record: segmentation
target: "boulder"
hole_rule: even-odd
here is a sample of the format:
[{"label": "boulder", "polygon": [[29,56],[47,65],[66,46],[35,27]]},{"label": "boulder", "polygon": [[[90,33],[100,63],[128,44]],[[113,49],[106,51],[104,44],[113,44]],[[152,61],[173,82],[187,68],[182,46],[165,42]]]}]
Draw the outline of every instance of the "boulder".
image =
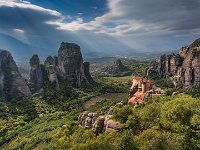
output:
[{"label": "boulder", "polygon": [[88,113],[90,112],[85,112],[81,114],[80,114],[78,118],[78,121],[80,125],[84,127],[85,123],[85,119],[88,117]]},{"label": "boulder", "polygon": [[104,129],[104,125],[105,117],[103,116],[99,116],[94,123],[92,129],[96,134],[102,133]]},{"label": "boulder", "polygon": [[30,98],[32,95],[28,86],[27,85],[26,81],[22,77],[14,60],[13,59],[12,55],[7,51],[3,50],[0,50],[0,97],[8,100],[15,99]]},{"label": "boulder", "polygon": [[123,124],[119,122],[112,119],[111,118],[110,116],[106,116],[104,123],[105,132],[117,132],[121,130],[123,125]]},{"label": "boulder", "polygon": [[123,125],[123,124],[112,119],[111,120],[111,116],[107,115],[108,116],[100,116],[96,113],[93,113],[85,112],[81,114],[80,114],[78,118],[78,121],[81,126],[87,129],[91,129],[97,134],[104,132],[117,132],[121,130]]}]

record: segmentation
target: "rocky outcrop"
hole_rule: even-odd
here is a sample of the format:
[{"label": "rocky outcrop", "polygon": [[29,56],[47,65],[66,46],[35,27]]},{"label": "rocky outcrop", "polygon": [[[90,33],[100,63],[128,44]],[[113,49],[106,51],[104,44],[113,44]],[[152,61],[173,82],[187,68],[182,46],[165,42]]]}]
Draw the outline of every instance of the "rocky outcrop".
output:
[{"label": "rocky outcrop", "polygon": [[182,67],[182,74],[184,74],[185,75],[180,78],[183,78],[185,86],[189,86],[200,87],[200,47],[196,41],[198,41],[197,39],[195,42],[190,45],[187,49],[187,51],[184,57],[184,61]]},{"label": "rocky outcrop", "polygon": [[110,116],[106,116],[105,119],[104,124],[105,128],[105,132],[117,132],[121,130],[123,125],[123,124],[112,119],[111,118]]},{"label": "rocky outcrop", "polygon": [[184,59],[178,54],[171,54],[169,55],[163,55],[160,57],[159,68],[159,73],[161,77],[168,77],[172,76],[177,73],[179,67],[181,67]]},{"label": "rocky outcrop", "polygon": [[30,60],[30,68],[31,66],[30,73],[30,81],[32,85],[33,89],[33,91],[39,91],[43,88],[44,80],[43,66],[40,65],[40,61],[38,55],[35,54],[35,56],[34,54]]},{"label": "rocky outcrop", "polygon": [[123,76],[130,75],[132,73],[127,67],[123,65],[120,59],[115,59],[113,64],[110,66],[106,67],[103,71],[105,75],[112,76]]},{"label": "rocky outcrop", "polygon": [[122,71],[126,71],[127,69],[127,67],[123,65],[120,59],[116,59],[114,62],[114,64],[112,66],[113,71],[115,72]]},{"label": "rocky outcrop", "polygon": [[154,79],[158,78],[158,73],[159,75],[158,71],[158,67],[159,63],[156,61],[152,61],[146,69],[146,75],[149,77],[147,78]]},{"label": "rocky outcrop", "polygon": [[83,127],[87,129],[91,129],[97,134],[104,132],[117,132],[121,130],[123,125],[123,124],[112,119],[111,120],[111,116],[107,115],[108,116],[99,116],[97,113],[93,113],[85,112],[81,114],[80,113],[78,120],[79,124]]},{"label": "rocky outcrop", "polygon": [[84,70],[85,76],[90,84],[94,84],[95,83],[90,73],[89,67],[90,69],[90,63],[88,62],[84,62],[83,64],[84,66]]},{"label": "rocky outcrop", "polygon": [[30,98],[32,94],[31,93],[29,88],[27,85],[26,81],[22,77],[18,70],[18,68],[13,58],[9,52],[4,50],[0,50],[0,97],[8,100],[15,99]]},{"label": "rocky outcrop", "polygon": [[58,64],[62,77],[70,81],[74,87],[79,87],[82,85],[88,85],[89,83],[86,77],[84,70],[83,60],[82,55],[80,50],[80,46],[76,45],[78,44],[70,43],[66,43],[62,42],[58,52]]},{"label": "rocky outcrop", "polygon": [[127,67],[123,65],[120,59],[116,59],[115,61],[114,59],[114,62],[112,66],[107,68],[107,72],[110,74],[114,74],[124,72],[122,71],[126,71],[129,69]]},{"label": "rocky outcrop", "polygon": [[163,55],[160,58],[159,66],[158,68],[160,77],[171,77],[176,86],[179,82],[180,83],[185,87],[194,87],[199,88],[200,86],[200,39],[196,39],[190,46],[183,47],[180,49],[179,54]]},{"label": "rocky outcrop", "polygon": [[51,83],[56,89],[56,90],[60,90],[60,89],[57,76],[56,63],[55,59],[53,57],[49,56],[49,58],[48,56],[44,63],[45,69],[47,73],[48,79]]},{"label": "rocky outcrop", "polygon": [[105,119],[105,117],[103,116],[99,116],[95,121],[93,124],[92,128],[93,132],[97,134],[102,133],[105,129],[104,123]]},{"label": "rocky outcrop", "polygon": [[47,57],[44,63],[44,65],[40,64],[40,61],[38,55],[33,55],[31,59],[30,60],[30,81],[34,92],[42,92],[45,81],[50,81],[50,83],[54,86],[56,90],[60,90],[59,82],[57,77],[61,77],[71,82],[72,86],[76,87],[80,87],[82,85],[88,85],[93,84],[95,83],[90,74],[89,69],[89,62],[83,62],[82,54],[81,53],[80,48],[77,44],[71,43],[66,43],[62,42],[58,52],[58,56],[53,56],[55,57],[49,56]]}]

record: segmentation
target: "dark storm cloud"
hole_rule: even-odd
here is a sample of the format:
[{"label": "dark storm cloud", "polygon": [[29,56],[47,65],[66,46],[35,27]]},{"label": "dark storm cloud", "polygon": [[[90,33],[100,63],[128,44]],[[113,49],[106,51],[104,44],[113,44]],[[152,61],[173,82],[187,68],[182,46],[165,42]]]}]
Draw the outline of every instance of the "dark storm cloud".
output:
[{"label": "dark storm cloud", "polygon": [[4,30],[20,29],[28,33],[28,32],[33,33],[36,31],[37,32],[44,32],[50,29],[51,28],[55,28],[51,26],[46,24],[46,22],[50,20],[54,21],[62,19],[62,16],[58,12],[49,10],[46,10],[40,7],[35,6],[28,4],[21,4],[16,3],[16,6],[13,2],[9,2],[12,4],[8,5],[1,5],[1,2],[0,5],[0,28]]},{"label": "dark storm cloud", "polygon": [[[49,54],[52,50],[57,51],[60,42],[63,41],[74,42],[79,43],[82,48],[83,46],[83,51],[88,53],[93,52],[109,55],[130,53],[131,51],[135,52],[135,49],[150,51],[153,50],[168,49],[176,49],[183,45],[188,41],[190,42],[200,34],[198,31],[200,27],[200,19],[198,19],[199,15],[200,4],[199,0],[121,0],[108,0],[108,9],[110,10],[103,15],[95,18],[91,21],[84,20],[84,18],[73,16],[71,16],[71,22],[67,22],[63,15],[57,11],[45,8],[29,3],[17,2],[14,0],[4,1],[6,0],[0,0],[0,33],[6,34],[24,42],[23,39],[27,39],[27,43],[42,49],[46,49]],[[173,41],[181,40],[178,42],[173,42]]]},{"label": "dark storm cloud", "polygon": [[[106,54],[104,53],[109,53],[109,50],[112,49],[112,53],[117,53],[117,51],[123,48],[130,49],[126,45],[122,44],[112,37],[109,37],[105,35],[99,35],[90,31],[84,30],[80,31],[58,30],[57,27],[56,22],[64,24],[63,19],[63,15],[56,11],[48,9],[43,8],[32,4],[28,4],[12,2],[6,2],[2,4],[0,3],[0,32],[12,36],[17,39],[19,39],[18,35],[13,33],[20,30],[27,39],[32,46],[36,46],[39,48],[47,50],[47,55],[55,54],[57,50],[59,45],[62,41],[73,42],[80,44],[83,49],[83,52],[89,54],[90,52],[99,53]],[[51,24],[47,24],[50,20]]]},{"label": "dark storm cloud", "polygon": [[[113,10],[116,10],[116,12],[121,12],[121,19],[126,19],[130,20],[130,19],[144,22],[145,23],[154,23],[159,24],[171,29],[172,30],[186,30],[198,28],[200,27],[200,21],[199,17],[200,11],[200,1],[198,0],[117,0],[116,5],[113,5]],[[114,0],[110,0],[110,2],[114,3]],[[120,16],[119,14],[119,18],[115,18],[119,20]]]}]

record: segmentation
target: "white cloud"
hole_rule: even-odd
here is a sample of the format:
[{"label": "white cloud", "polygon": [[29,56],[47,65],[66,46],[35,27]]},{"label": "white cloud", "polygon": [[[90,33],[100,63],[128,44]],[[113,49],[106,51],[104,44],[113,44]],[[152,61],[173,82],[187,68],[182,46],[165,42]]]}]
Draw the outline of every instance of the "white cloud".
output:
[{"label": "white cloud", "polygon": [[17,33],[24,34],[26,32],[24,30],[20,29],[13,29],[13,31]]},{"label": "white cloud", "polygon": [[54,16],[60,17],[60,19],[63,19],[64,18],[61,13],[58,13],[60,12],[54,10],[48,9],[35,5],[34,5],[27,1],[21,1],[23,0],[18,1],[14,0],[9,0],[3,1],[5,0],[1,1],[0,2],[0,7],[6,6],[7,7],[17,7],[23,9],[31,9],[36,11],[40,11],[46,13],[47,13]]},{"label": "white cloud", "polygon": [[[135,49],[140,50],[145,50],[149,51],[153,50],[163,49],[179,48],[182,43],[174,44],[174,39],[184,37],[190,34],[191,38],[200,34],[198,28],[199,24],[199,20],[193,18],[197,17],[197,10],[196,6],[200,6],[195,2],[199,0],[191,0],[191,3],[195,3],[195,5],[186,6],[187,0],[183,0],[179,3],[179,0],[167,0],[163,1],[157,0],[153,0],[149,1],[145,0],[108,0],[108,5],[109,11],[103,15],[95,18],[91,21],[87,22],[83,19],[84,15],[79,14],[79,16],[73,16],[76,19],[72,20],[72,16],[64,16],[60,12],[53,10],[44,8],[30,3],[26,1],[6,0],[0,0],[0,32],[6,33],[19,39],[24,39],[34,45],[38,45],[47,49],[56,49],[55,45],[62,41],[76,42],[82,46],[86,50],[105,53],[119,53],[123,51],[133,53]],[[10,17],[7,19],[2,19],[6,17]],[[15,11],[19,9],[21,11]]]},{"label": "white cloud", "polygon": [[[75,31],[80,30],[90,30],[96,33],[102,33],[110,35],[124,36],[131,35],[158,34],[167,34],[177,32],[180,30],[184,30],[199,29],[200,20],[194,18],[198,18],[198,14],[200,6],[200,2],[197,0],[190,0],[192,1],[184,0],[181,1],[177,0],[165,0],[167,1],[153,0],[149,1],[143,0],[137,1],[139,0],[108,0],[108,6],[110,11],[102,16],[97,17],[92,21],[88,22],[78,21],[76,20],[69,23],[62,22],[58,22],[55,24],[59,25],[58,29]],[[105,25],[110,23],[114,24],[113,26]]]}]

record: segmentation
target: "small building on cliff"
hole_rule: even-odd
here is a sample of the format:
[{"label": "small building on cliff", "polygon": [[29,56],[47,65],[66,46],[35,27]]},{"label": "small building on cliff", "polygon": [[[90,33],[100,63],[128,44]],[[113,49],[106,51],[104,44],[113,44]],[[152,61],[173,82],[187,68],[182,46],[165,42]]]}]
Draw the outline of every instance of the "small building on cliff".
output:
[{"label": "small building on cliff", "polygon": [[151,80],[147,79],[148,78],[138,77],[133,77],[132,84],[129,94],[130,98],[128,102],[128,103],[130,106],[134,104],[140,104],[144,103],[144,98],[146,94],[146,92],[152,88],[152,84]]}]

